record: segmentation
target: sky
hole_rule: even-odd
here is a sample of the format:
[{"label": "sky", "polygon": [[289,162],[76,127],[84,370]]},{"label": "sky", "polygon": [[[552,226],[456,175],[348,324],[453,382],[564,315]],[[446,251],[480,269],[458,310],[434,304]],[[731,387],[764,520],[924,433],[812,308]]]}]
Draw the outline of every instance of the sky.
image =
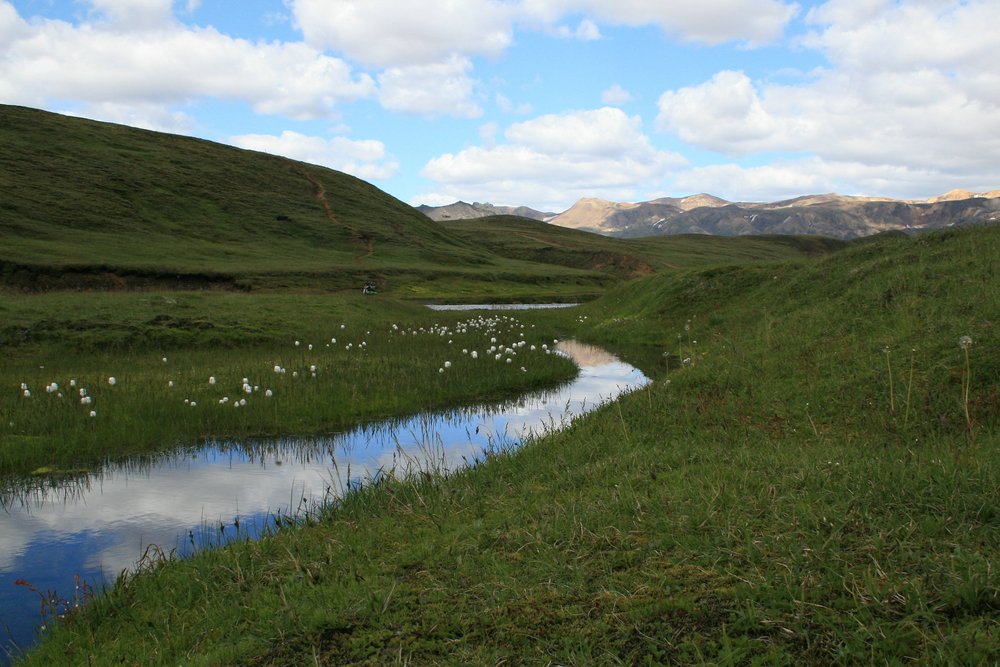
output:
[{"label": "sky", "polygon": [[409,204],[445,205],[460,200],[561,212],[583,196],[633,202],[705,192],[733,201],[768,201],[821,192],[921,200],[957,188],[980,192],[1000,189],[1000,0],[272,0],[0,0],[0,102],[202,138],[318,164],[356,175]]}]

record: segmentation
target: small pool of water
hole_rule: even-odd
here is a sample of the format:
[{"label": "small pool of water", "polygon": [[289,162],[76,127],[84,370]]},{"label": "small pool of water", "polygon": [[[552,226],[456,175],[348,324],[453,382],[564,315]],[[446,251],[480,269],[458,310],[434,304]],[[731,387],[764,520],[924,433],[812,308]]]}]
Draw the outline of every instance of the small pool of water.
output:
[{"label": "small pool of water", "polygon": [[525,436],[559,427],[602,404],[650,382],[642,372],[601,349],[565,340],[556,349],[574,360],[581,370],[573,381],[553,391],[528,395],[506,405],[428,414],[371,425],[327,437],[213,443],[153,460],[114,464],[101,471],[63,483],[44,481],[0,484],[0,665],[11,646],[30,647],[41,622],[38,594],[15,582],[23,579],[42,592],[53,591],[72,600],[77,576],[98,590],[135,565],[147,552],[185,555],[241,537],[256,537],[273,525],[277,517],[296,517],[381,474],[419,470],[446,473],[484,458],[491,447],[516,447]]}]

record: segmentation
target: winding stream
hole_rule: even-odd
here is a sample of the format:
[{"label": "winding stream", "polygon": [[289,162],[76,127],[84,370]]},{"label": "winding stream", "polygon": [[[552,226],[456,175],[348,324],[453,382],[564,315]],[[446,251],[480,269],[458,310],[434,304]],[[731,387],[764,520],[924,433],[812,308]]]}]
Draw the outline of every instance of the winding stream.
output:
[{"label": "winding stream", "polygon": [[14,582],[24,579],[41,592],[58,591],[60,598],[73,598],[77,577],[99,590],[114,581],[121,571],[132,569],[148,550],[184,555],[238,538],[256,537],[282,517],[296,517],[364,482],[390,471],[427,470],[445,473],[481,459],[490,448],[517,446],[526,435],[560,427],[571,419],[650,381],[640,371],[598,348],[569,341],[560,343],[557,350],[573,359],[581,369],[575,380],[551,392],[528,395],[508,405],[421,415],[408,419],[382,423],[323,438],[211,443],[152,461],[117,464],[60,486],[40,483],[34,486],[0,484],[0,665],[14,646],[31,647],[40,621],[40,594]]}]

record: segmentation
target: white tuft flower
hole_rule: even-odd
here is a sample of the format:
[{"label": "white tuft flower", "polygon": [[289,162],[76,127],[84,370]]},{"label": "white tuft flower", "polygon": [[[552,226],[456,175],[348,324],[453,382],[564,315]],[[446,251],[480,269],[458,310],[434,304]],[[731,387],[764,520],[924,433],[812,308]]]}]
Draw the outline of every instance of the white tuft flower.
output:
[{"label": "white tuft flower", "polygon": [[444,368],[449,368],[452,366],[452,362],[451,361],[447,361],[445,362],[444,363]]},{"label": "white tuft flower", "polygon": [[108,378],[108,384],[112,386],[115,386],[117,382],[116,377],[112,376]]},{"label": "white tuft flower", "polygon": [[83,405],[90,405],[92,402],[92,398],[89,396],[85,396],[81,397],[80,402]]},{"label": "white tuft flower", "polygon": [[969,349],[973,344],[973,339],[967,335],[962,335],[959,340],[959,344],[962,349]]},{"label": "white tuft flower", "polygon": [[23,391],[23,395],[25,398],[29,398],[31,397],[31,393],[29,389],[24,389]]},{"label": "white tuft flower", "polygon": [[167,386],[171,388],[174,386],[174,382],[171,380],[169,380],[167,384]]},{"label": "white tuft flower", "polygon": [[190,401],[189,405],[192,407],[196,407],[197,405],[198,404],[194,401]]},{"label": "white tuft flower", "polygon": [[477,359],[478,357],[478,352],[476,351],[472,351],[470,354],[471,358],[473,359]]},{"label": "white tuft flower", "polygon": [[273,393],[271,389],[267,389],[265,392],[265,397],[267,397],[269,398],[273,396]]},{"label": "white tuft flower", "polygon": [[168,358],[166,357],[162,357],[162,361],[163,363],[167,363],[168,362]]},{"label": "white tuft flower", "polygon": [[296,347],[300,346],[300,341],[296,340],[295,339],[294,344]]},{"label": "white tuft flower", "polygon": [[89,413],[89,417],[93,418],[96,417],[97,414],[95,410],[91,410]]},{"label": "white tuft flower", "polygon": [[216,380],[215,376],[210,376],[208,381],[210,385],[214,385],[216,384]]}]

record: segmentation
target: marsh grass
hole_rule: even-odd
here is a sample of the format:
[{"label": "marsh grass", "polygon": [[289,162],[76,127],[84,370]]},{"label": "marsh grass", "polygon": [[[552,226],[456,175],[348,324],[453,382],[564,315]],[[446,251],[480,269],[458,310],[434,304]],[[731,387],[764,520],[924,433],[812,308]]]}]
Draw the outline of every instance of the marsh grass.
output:
[{"label": "marsh grass", "polygon": [[[228,664],[444,664],[555,663],[571,665],[672,664],[991,664],[1000,660],[1000,577],[994,563],[1000,544],[996,489],[1000,487],[997,388],[1000,383],[1000,345],[996,345],[1000,227],[869,243],[817,262],[728,267],[650,278],[575,312],[540,315],[539,326],[627,346],[631,340],[674,354],[677,334],[691,319],[698,362],[664,370],[653,384],[510,452],[450,475],[387,479],[349,494],[312,525],[160,566],[98,598],[71,624],[56,628],[25,664],[71,661]],[[909,421],[888,410],[887,348],[915,350],[907,374]],[[974,355],[957,354],[954,342],[963,334],[977,341]]]},{"label": "marsh grass", "polygon": [[[492,355],[473,359],[461,350],[478,349],[481,355],[497,336],[510,347],[522,340],[541,343],[541,336],[509,315],[473,316],[495,324],[476,328],[463,325],[469,318],[461,313],[437,314],[413,307],[373,309],[371,302],[333,297],[284,297],[279,312],[289,316],[284,322],[267,308],[280,299],[178,294],[167,297],[196,318],[209,317],[225,325],[230,318],[244,328],[266,330],[266,337],[246,345],[238,334],[220,344],[211,337],[205,347],[158,344],[158,338],[124,338],[94,350],[89,336],[66,335],[60,344],[47,341],[14,347],[0,379],[0,426],[0,472],[59,472],[131,454],[148,454],[211,438],[316,434],[345,429],[358,423],[425,410],[505,398],[519,391],[553,385],[572,376],[574,367],[568,360],[524,347],[517,349],[518,365],[495,362]],[[119,315],[124,329],[136,325],[146,314]],[[131,303],[141,297],[111,295],[110,300]],[[85,320],[87,299],[81,299],[77,317]],[[95,308],[107,306],[99,295],[90,299]],[[252,304],[259,312],[235,310]],[[44,391],[54,381],[59,386],[56,392]],[[31,397],[25,397],[21,385],[31,387]]]}]

